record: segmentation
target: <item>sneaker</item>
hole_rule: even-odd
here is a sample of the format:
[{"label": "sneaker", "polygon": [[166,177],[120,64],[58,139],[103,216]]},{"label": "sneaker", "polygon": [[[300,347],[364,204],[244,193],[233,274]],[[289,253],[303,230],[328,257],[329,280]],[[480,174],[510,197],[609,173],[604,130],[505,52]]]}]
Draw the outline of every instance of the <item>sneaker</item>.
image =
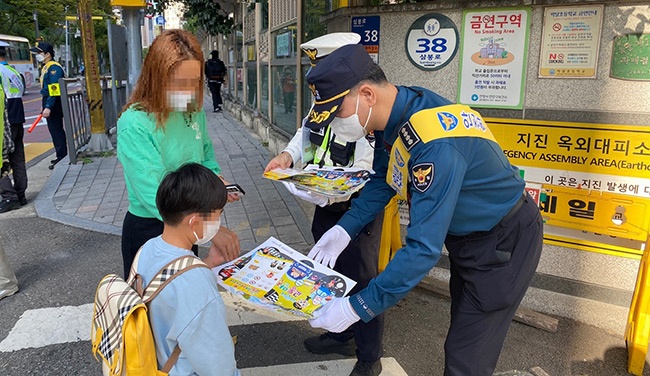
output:
[{"label": "sneaker", "polygon": [[11,200],[8,199],[0,201],[0,213],[4,213],[18,208],[21,206],[19,201],[17,200]]},{"label": "sneaker", "polygon": [[213,113],[215,113],[219,112],[218,109],[219,108],[214,108],[213,111]]},{"label": "sneaker", "polygon": [[310,337],[304,340],[304,345],[307,350],[315,354],[328,354],[335,353],[347,356],[356,356],[356,346],[353,339],[343,342],[338,341],[332,338],[327,334],[321,334],[323,335]]},{"label": "sneaker", "polygon": [[0,300],[6,297],[13,295],[19,291],[18,287],[16,286],[15,288],[11,289],[4,290],[0,290]]},{"label": "sneaker", "polygon": [[358,360],[355,365],[350,375],[351,376],[378,376],[382,371],[382,367],[381,360],[377,360],[373,362],[368,361],[364,361]]},{"label": "sneaker", "polygon": [[223,112],[223,109],[222,108],[218,108],[215,112],[219,113]]}]

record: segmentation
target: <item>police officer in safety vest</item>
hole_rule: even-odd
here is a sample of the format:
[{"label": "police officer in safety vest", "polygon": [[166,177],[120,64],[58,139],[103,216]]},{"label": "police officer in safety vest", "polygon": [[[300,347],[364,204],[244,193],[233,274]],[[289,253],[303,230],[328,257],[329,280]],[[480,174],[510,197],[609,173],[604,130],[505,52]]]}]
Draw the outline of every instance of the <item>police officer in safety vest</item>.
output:
[{"label": "police officer in safety vest", "polygon": [[[267,166],[266,171],[276,168],[287,168],[293,166],[300,168],[311,163],[323,166],[337,166],[370,169],[372,164],[373,150],[368,141],[364,139],[349,142],[341,140],[342,136],[333,131],[326,123],[322,126],[300,127],[283,152],[271,160]],[[382,368],[380,359],[382,354],[383,315],[378,315],[371,320],[356,323],[341,333],[328,332],[321,335],[305,339],[304,345],[310,352],[318,354],[337,353],[350,356],[357,355],[357,361],[350,376],[380,375]],[[379,212],[377,218],[369,221],[359,229],[359,235],[347,245],[345,253],[337,260],[333,259],[329,266],[356,281],[355,288],[350,292],[354,293],[365,287],[378,273],[378,256],[381,231],[382,216]],[[316,241],[335,225],[350,207],[352,199],[348,197],[336,200],[298,189],[292,183],[284,183],[288,190],[299,198],[316,204],[312,225],[312,233]],[[314,39],[299,46],[310,59],[312,67],[317,66],[323,58],[342,46],[359,43],[360,35],[353,33],[332,33]],[[310,119],[304,118],[303,125]]]},{"label": "police officer in safety vest", "polygon": [[335,226],[321,237],[309,254],[315,261],[336,259],[345,255],[345,247],[386,205],[397,194],[410,202],[410,221],[405,246],[398,251],[382,273],[358,293],[331,301],[317,318],[310,320],[311,326],[340,332],[358,321],[367,322],[394,305],[422,280],[438,261],[444,244],[449,252],[450,263],[451,323],[445,345],[445,376],[483,376],[492,375],[511,321],[533,277],[542,249],[542,221],[537,204],[524,192],[524,183],[517,168],[510,164],[479,113],[466,106],[454,104],[425,88],[395,86],[387,81],[383,72],[371,59],[362,46],[352,45],[339,48],[308,73],[307,80],[317,95],[307,127],[329,126],[338,135],[346,135],[342,141],[355,141],[374,131],[376,146],[373,165],[375,172],[360,195]]},{"label": "police officer in safety vest", "polygon": [[55,53],[53,47],[48,43],[40,42],[31,50],[38,62],[43,64],[40,77],[42,101],[42,115],[46,119],[48,127],[56,153],[56,159],[50,161],[49,169],[53,169],[55,165],[67,155],[66,135],[64,130],[63,119],[63,113],[61,99],[61,93],[58,79],[66,77],[62,66],[54,60]]}]

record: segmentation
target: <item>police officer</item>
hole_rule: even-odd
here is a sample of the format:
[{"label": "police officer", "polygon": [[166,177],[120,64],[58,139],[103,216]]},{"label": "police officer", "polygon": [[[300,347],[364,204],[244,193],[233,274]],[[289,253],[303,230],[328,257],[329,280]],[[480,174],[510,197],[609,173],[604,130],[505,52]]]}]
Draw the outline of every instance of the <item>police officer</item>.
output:
[{"label": "police officer", "polygon": [[53,47],[48,43],[40,42],[30,50],[35,56],[38,62],[43,64],[40,77],[42,100],[42,115],[46,119],[48,127],[56,153],[56,159],[50,161],[49,169],[53,169],[55,165],[67,155],[66,135],[64,130],[63,121],[63,114],[60,94],[59,79],[65,77],[65,74],[62,66],[54,60],[55,53]]},{"label": "police officer", "polygon": [[24,79],[17,70],[6,62],[6,48],[0,45],[0,77],[7,101],[7,113],[10,126],[11,136],[15,147],[13,152],[8,155],[10,168],[12,169],[13,183],[8,174],[0,178],[0,194],[3,198],[0,202],[0,214],[15,209],[27,204],[25,193],[27,186],[27,174],[26,170],[23,138],[24,132],[23,124],[25,121],[24,109],[22,98],[25,88]]},{"label": "police officer", "polygon": [[363,290],[349,297],[337,298],[324,307],[319,317],[310,320],[310,325],[338,332],[359,321],[369,321],[402,299],[438,262],[444,244],[449,252],[450,261],[451,323],[445,345],[445,376],[482,376],[492,375],[513,316],[533,277],[542,250],[542,220],[536,204],[524,191],[524,183],[516,167],[511,165],[479,114],[467,106],[454,104],[425,88],[395,86],[389,83],[383,73],[360,45],[340,47],[309,73],[307,80],[317,94],[316,103],[308,118],[322,120],[319,124],[308,122],[307,127],[328,125],[338,135],[339,127],[351,136],[346,141],[358,140],[374,130],[377,145],[373,166],[376,172],[338,224],[323,235],[309,254],[316,260],[330,260],[344,255],[346,245],[397,194],[410,200],[410,221],[405,247],[398,251],[385,270]]},{"label": "police officer", "polygon": [[[315,126],[311,129],[302,126],[296,133],[286,148],[267,165],[266,171],[276,168],[301,167],[306,164],[313,163],[323,166],[340,166],[370,169],[372,164],[373,149],[365,139],[349,142],[340,142],[340,135],[336,134],[328,127]],[[304,344],[309,351],[318,354],[337,353],[350,356],[357,354],[357,360],[351,376],[371,375],[376,376],[381,372],[382,339],[384,322],[382,314],[366,322],[358,322],[342,333],[329,332],[305,339]],[[329,266],[356,281],[358,285],[350,292],[354,293],[365,287],[371,279],[377,276],[378,252],[381,235],[381,213],[378,218],[370,221],[360,231],[360,235],[346,247],[345,253],[337,260],[332,260]],[[284,183],[288,190],[301,199],[316,204],[312,225],[312,234],[317,241],[330,229],[334,226],[350,207],[352,198],[346,197],[340,200],[334,200],[296,188],[293,184]],[[331,33],[305,43],[300,46],[310,60],[313,67],[326,56],[336,49],[344,45],[355,44],[360,41],[360,35],[353,33]],[[309,118],[304,118],[303,124],[307,122]]]}]

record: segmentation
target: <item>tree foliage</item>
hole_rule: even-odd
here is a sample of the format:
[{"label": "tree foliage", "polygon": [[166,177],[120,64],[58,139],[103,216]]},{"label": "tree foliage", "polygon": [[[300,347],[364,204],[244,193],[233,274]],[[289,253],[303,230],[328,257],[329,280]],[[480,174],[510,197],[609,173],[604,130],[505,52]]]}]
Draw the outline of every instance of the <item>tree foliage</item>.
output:
[{"label": "tree foliage", "polygon": [[184,6],[184,18],[190,22],[190,27],[195,28],[199,27],[208,33],[214,35],[220,34],[227,35],[232,31],[233,25],[233,20],[221,6],[220,4],[213,0],[159,0],[156,5],[156,10],[161,13],[165,9],[173,2],[181,2]]},{"label": "tree foliage", "polygon": [[[36,11],[38,21],[39,37],[56,47],[65,45],[65,16],[76,16],[78,11],[78,0],[0,0],[0,34],[5,34],[21,36],[27,38],[33,44],[36,39],[36,28],[34,20],[34,11]],[[108,50],[107,31],[105,21],[94,21],[96,47],[97,47],[99,57],[108,60]],[[80,38],[74,38],[74,34],[77,29],[76,22],[72,21],[70,25],[69,41],[74,65],[77,60],[82,59],[83,51]],[[111,15],[110,0],[94,0],[92,3],[94,15]]]}]

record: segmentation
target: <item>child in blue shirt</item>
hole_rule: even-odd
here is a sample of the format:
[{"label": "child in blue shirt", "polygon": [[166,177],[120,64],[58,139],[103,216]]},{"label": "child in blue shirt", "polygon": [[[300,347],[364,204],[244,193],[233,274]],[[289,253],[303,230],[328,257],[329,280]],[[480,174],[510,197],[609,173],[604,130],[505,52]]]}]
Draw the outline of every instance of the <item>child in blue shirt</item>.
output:
[{"label": "child in blue shirt", "polygon": [[[234,355],[234,345],[227,325],[225,305],[217,288],[216,276],[209,268],[194,268],[177,276],[149,303],[149,317],[155,341],[159,367],[163,366],[177,345],[181,348],[180,356],[168,375],[208,375],[239,376]],[[164,177],[157,191],[156,204],[164,223],[164,229],[161,235],[146,242],[141,249],[136,272],[141,275],[145,287],[161,268],[176,258],[192,254],[192,245],[209,243],[219,229],[222,210],[227,201],[227,191],[222,181],[214,172],[199,164],[191,163],[182,166]],[[211,268],[226,261],[217,250],[211,250],[203,261]]]}]

